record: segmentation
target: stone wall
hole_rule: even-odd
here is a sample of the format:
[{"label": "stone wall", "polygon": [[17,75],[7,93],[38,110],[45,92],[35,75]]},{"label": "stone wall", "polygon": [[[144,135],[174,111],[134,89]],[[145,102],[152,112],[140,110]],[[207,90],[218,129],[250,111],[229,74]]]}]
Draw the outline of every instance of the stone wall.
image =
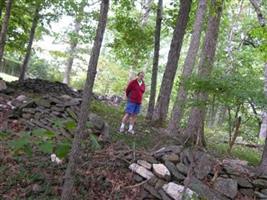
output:
[{"label": "stone wall", "polygon": [[247,166],[247,162],[238,160],[227,159],[223,160],[216,159],[206,152],[199,150],[194,150],[180,146],[170,146],[161,149],[153,153],[150,157],[145,160],[139,160],[135,163],[133,163],[128,167],[136,174],[134,177],[136,181],[142,184],[146,192],[143,199],[159,199],[168,200],[173,199],[178,200],[182,199],[183,190],[185,195],[186,199],[197,199],[202,198],[210,200],[243,199],[267,199],[267,175],[256,175],[256,170],[252,167]]}]

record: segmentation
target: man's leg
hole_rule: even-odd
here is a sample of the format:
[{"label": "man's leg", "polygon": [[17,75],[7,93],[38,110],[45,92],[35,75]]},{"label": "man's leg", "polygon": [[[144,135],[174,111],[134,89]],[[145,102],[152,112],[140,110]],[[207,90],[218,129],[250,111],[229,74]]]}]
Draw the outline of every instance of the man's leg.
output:
[{"label": "man's leg", "polygon": [[124,118],[123,116],[120,128],[120,132],[123,132],[125,127],[125,125],[128,121],[129,117],[129,114],[127,113],[125,113]]},{"label": "man's leg", "polygon": [[135,122],[137,118],[137,115],[136,114],[132,114],[129,119],[129,127],[128,132],[133,133],[134,133],[133,129]]}]

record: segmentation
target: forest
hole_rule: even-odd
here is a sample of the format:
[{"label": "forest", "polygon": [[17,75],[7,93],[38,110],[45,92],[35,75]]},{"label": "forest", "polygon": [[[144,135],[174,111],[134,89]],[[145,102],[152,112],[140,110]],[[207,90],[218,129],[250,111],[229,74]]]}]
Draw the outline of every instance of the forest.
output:
[{"label": "forest", "polygon": [[263,0],[0,0],[0,199],[8,200],[23,199],[51,199],[142,200],[156,199],[169,200],[202,199],[212,200],[237,199],[244,200],[267,199],[267,14],[267,1]]}]

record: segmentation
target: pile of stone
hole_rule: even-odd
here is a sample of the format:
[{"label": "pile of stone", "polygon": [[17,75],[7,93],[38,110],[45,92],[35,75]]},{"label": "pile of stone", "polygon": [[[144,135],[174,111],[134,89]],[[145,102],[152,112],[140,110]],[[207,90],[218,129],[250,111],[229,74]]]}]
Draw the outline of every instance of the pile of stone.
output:
[{"label": "pile of stone", "polygon": [[46,80],[38,79],[27,79],[22,82],[17,81],[13,81],[13,82],[7,84],[9,90],[10,89],[15,89],[17,92],[18,90],[25,91],[35,93],[47,94],[48,93],[54,93],[60,95],[66,94],[67,95],[74,97],[80,97],[81,95],[81,93],[69,87],[65,84],[60,82],[51,82]]},{"label": "pile of stone", "polygon": [[[77,98],[66,95],[47,94],[45,95],[40,95],[35,98],[23,95],[20,95],[10,101],[6,102],[6,105],[11,107],[12,111],[10,115],[9,114],[9,119],[15,119],[25,125],[26,129],[33,130],[31,129],[42,128],[55,132],[65,137],[69,138],[73,137],[73,132],[69,129],[58,123],[64,121],[66,122],[71,120],[77,122],[81,103],[81,98]],[[95,114],[91,113],[89,116],[88,123],[90,124],[87,129],[98,135],[104,140],[107,140],[109,136],[109,129],[107,123]]]},{"label": "pile of stone", "polygon": [[210,200],[245,199],[267,199],[267,175],[256,175],[255,168],[249,167],[245,161],[227,159],[220,161],[209,154],[200,150],[194,150],[180,146],[170,146],[161,149],[155,152],[150,156],[131,164],[129,168],[135,173],[134,177],[137,182],[140,182],[145,190],[144,199],[181,200],[184,194],[185,199],[206,199]]}]

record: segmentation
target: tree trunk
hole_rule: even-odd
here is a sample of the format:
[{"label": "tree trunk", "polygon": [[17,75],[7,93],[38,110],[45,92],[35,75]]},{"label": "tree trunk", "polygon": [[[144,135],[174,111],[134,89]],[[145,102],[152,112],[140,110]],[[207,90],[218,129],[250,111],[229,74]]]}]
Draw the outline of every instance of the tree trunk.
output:
[{"label": "tree trunk", "polygon": [[261,11],[257,1],[255,0],[250,0],[251,3],[254,8],[257,15],[258,20],[260,24],[262,27],[266,25],[265,17],[264,17],[262,12]]},{"label": "tree trunk", "polygon": [[143,8],[142,8],[144,12],[143,15],[141,22],[143,27],[146,26],[146,25],[148,21],[149,14],[151,10],[151,5],[152,7],[153,0],[145,0],[143,4]]},{"label": "tree trunk", "polygon": [[[260,171],[264,173],[267,173],[267,138],[266,136],[265,143],[265,144],[262,156],[261,162],[259,166]],[[264,78],[264,91],[266,98],[267,96],[267,63],[265,63]],[[267,120],[266,107],[264,112],[265,112],[263,116],[261,127],[262,128],[267,126]],[[267,134],[267,133],[265,133],[265,137]],[[266,132],[266,129],[265,130]]]},{"label": "tree trunk", "polygon": [[65,69],[63,83],[68,84],[69,86],[70,80],[70,76],[73,63],[76,50],[78,43],[78,39],[76,38],[79,34],[81,27],[81,18],[76,18],[75,21],[75,28],[74,30],[75,38],[71,39],[70,46],[69,57],[68,57]]},{"label": "tree trunk", "polygon": [[[205,38],[204,46],[202,52],[201,59],[198,68],[198,74],[199,78],[203,79],[207,79],[211,75],[214,60],[219,30],[220,20],[222,11],[223,1],[219,0],[211,0],[210,12],[207,30]],[[204,124],[206,109],[206,103],[208,99],[208,93],[203,91],[198,91],[196,94],[196,98],[199,103],[198,107],[193,107],[190,114],[187,127],[185,131],[185,134],[190,140],[192,142],[199,146],[205,146],[204,131]]]},{"label": "tree trunk", "polygon": [[[14,0],[7,0],[6,3],[6,11],[2,24],[0,35],[0,67],[1,69],[3,57],[5,44],[6,40],[6,36],[8,28],[9,20],[11,13],[11,9],[13,1]],[[1,9],[2,11],[2,8]]]},{"label": "tree trunk", "polygon": [[162,12],[162,0],[158,0],[157,17],[156,21],[155,36],[154,52],[153,65],[152,71],[151,84],[150,95],[147,113],[147,119],[151,120],[152,118],[153,112],[154,110],[156,93],[157,83],[158,64],[160,47],[160,34],[161,30]]},{"label": "tree trunk", "polygon": [[82,139],[89,113],[89,108],[92,98],[92,91],[94,83],[96,72],[97,64],[99,56],[105,30],[109,5],[109,0],[102,0],[101,5],[100,12],[100,16],[93,47],[92,52],[88,66],[87,77],[83,92],[82,104],[81,105],[78,123],[73,142],[71,151],[69,157],[69,162],[66,171],[64,179],[65,179],[62,192],[61,199],[66,200],[72,199],[72,195],[74,184],[74,179],[77,166],[77,162],[80,155],[81,149],[81,143]]},{"label": "tree trunk", "polygon": [[168,125],[168,132],[173,134],[177,134],[178,132],[179,127],[184,111],[185,104],[187,97],[187,92],[185,88],[185,83],[186,81],[192,73],[199,47],[202,27],[204,21],[207,4],[207,0],[200,0],[199,3],[195,21],[194,24],[192,36],[189,49],[187,54],[183,68],[183,72],[181,78],[180,87],[179,85],[178,91],[171,115],[171,118]]},{"label": "tree trunk", "polygon": [[175,75],[177,70],[177,66],[180,55],[180,51],[182,46],[183,40],[185,33],[186,28],[189,18],[190,9],[191,9],[192,0],[180,0],[180,6],[179,13],[177,19],[176,26],[174,31],[168,56],[168,59],[163,77],[161,86],[155,109],[153,115],[153,120],[161,123],[161,124],[165,121],[167,116],[170,98],[171,93],[173,85]]},{"label": "tree trunk", "polygon": [[29,42],[27,47],[26,52],[21,69],[19,80],[20,82],[24,80],[25,76],[25,75],[30,58],[32,47],[33,42],[35,34],[36,29],[38,24],[39,18],[40,5],[36,5],[34,16],[32,23],[31,29],[30,32]]},{"label": "tree trunk", "polygon": [[[266,19],[263,14],[259,7],[259,6],[255,0],[250,0],[251,3],[255,10],[257,14],[258,19],[260,26],[265,27],[266,25]],[[260,171],[263,173],[267,173],[267,138],[266,136],[265,143],[265,144],[262,156],[261,162],[259,166]],[[265,62],[264,73],[264,91],[266,98],[267,96],[267,62]],[[267,118],[266,120],[267,115],[265,114],[263,119],[262,122],[261,126],[267,126]],[[267,112],[265,107],[265,111],[263,112]]]}]

